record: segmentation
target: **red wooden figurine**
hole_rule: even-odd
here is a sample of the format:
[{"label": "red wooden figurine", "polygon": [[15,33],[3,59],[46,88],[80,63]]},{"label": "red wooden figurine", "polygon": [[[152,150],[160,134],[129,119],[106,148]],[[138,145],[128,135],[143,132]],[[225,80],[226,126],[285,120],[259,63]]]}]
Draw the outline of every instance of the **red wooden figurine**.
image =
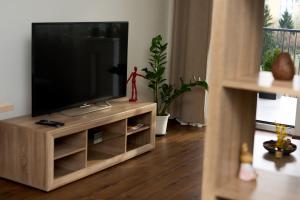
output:
[{"label": "red wooden figurine", "polygon": [[138,100],[137,97],[137,93],[136,78],[138,76],[142,77],[146,78],[145,77],[137,72],[137,68],[135,65],[134,70],[130,75],[127,81],[127,85],[130,80],[131,80],[132,85],[130,86],[132,87],[131,94],[131,98],[128,100],[131,102],[136,102]]}]

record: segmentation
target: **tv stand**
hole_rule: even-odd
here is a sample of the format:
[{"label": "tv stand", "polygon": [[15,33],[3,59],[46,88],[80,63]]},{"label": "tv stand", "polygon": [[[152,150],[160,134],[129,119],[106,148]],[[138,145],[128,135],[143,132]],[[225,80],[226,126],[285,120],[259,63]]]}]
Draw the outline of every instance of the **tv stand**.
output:
[{"label": "tv stand", "polygon": [[111,108],[113,106],[107,101],[103,102],[94,104],[85,104],[79,107],[75,108],[68,109],[61,112],[62,114],[67,116],[72,117],[83,115],[89,113],[98,111]]},{"label": "tv stand", "polygon": [[[155,147],[155,136],[154,132],[156,119],[156,104],[151,103],[112,102],[112,108],[75,117],[70,117],[56,113],[49,115],[49,120],[65,122],[65,126],[58,128],[43,126],[35,124],[35,122],[45,117],[43,116],[33,118],[29,116],[21,117],[0,121],[0,177],[8,179],[33,187],[46,191],[49,191],[90,175],[127,160],[141,154],[151,150]],[[136,126],[140,124],[144,126]]]}]

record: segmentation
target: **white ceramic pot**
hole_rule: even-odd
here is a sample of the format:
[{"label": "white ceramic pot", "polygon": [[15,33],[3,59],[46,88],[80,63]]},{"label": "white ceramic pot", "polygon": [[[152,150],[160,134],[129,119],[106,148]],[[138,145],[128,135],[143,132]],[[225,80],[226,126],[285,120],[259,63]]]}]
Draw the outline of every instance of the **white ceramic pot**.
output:
[{"label": "white ceramic pot", "polygon": [[168,133],[166,132],[167,128],[168,120],[170,116],[170,114],[166,115],[168,116],[157,116],[156,119],[156,135],[165,135]]}]

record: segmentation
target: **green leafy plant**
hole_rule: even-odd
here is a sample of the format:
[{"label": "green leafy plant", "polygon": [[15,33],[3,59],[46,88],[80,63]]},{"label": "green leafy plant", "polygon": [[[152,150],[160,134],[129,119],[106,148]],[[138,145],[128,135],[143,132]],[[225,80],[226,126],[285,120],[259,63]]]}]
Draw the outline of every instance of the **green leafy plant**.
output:
[{"label": "green leafy plant", "polygon": [[271,71],[272,69],[272,64],[279,55],[281,52],[282,51],[278,48],[273,49],[275,50],[269,50],[265,52],[264,57],[263,63],[262,66],[262,70],[265,71]]},{"label": "green leafy plant", "polygon": [[192,90],[192,88],[197,86],[201,88],[206,90],[208,89],[208,85],[206,81],[201,81],[199,77],[198,81],[194,76],[194,79],[186,83],[180,78],[181,84],[180,88],[174,88],[174,86],[166,83],[165,75],[165,71],[167,62],[167,54],[166,52],[168,44],[164,42],[162,36],[158,35],[152,39],[150,50],[150,56],[149,63],[150,67],[142,69],[146,73],[145,77],[149,82],[148,86],[152,89],[153,93],[154,100],[157,104],[157,116],[164,116],[168,115],[170,105],[175,99],[184,93]]}]

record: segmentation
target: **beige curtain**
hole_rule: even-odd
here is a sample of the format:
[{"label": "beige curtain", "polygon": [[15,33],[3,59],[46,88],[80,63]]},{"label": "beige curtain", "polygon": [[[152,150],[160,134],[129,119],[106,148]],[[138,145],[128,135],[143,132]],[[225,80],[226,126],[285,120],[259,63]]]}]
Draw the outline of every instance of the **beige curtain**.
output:
[{"label": "beige curtain", "polygon": [[[202,80],[206,80],[206,71],[210,32],[211,10],[211,0],[174,0],[173,32],[170,71],[170,83],[177,87],[180,87],[180,77],[182,77],[186,82],[193,78],[194,75],[198,77],[200,76]],[[189,92],[178,98],[171,108],[171,115],[183,122],[205,124],[204,115],[205,92],[200,89],[195,89],[191,92]]]}]

